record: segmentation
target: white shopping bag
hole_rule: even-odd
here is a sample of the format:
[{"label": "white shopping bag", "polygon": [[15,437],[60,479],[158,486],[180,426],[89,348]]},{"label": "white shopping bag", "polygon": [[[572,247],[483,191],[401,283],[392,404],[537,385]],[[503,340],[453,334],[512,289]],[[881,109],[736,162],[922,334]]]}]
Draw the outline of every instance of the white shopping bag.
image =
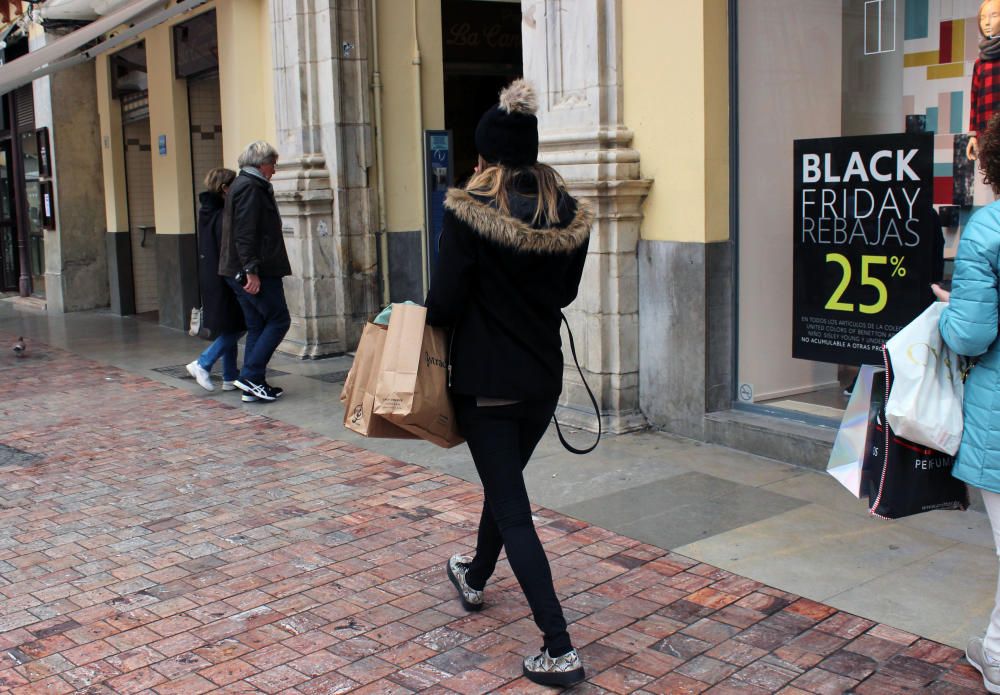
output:
[{"label": "white shopping bag", "polygon": [[885,380],[883,367],[863,365],[860,369],[833,446],[826,471],[836,479],[856,497],[861,498],[861,477],[868,429],[873,377]]},{"label": "white shopping bag", "polygon": [[892,385],[886,404],[886,418],[894,434],[915,443],[953,455],[957,452],[961,440],[963,424],[962,403],[964,389],[961,372],[961,358],[946,345],[941,337],[938,324],[946,303],[935,302],[887,342],[886,347],[892,372]]}]

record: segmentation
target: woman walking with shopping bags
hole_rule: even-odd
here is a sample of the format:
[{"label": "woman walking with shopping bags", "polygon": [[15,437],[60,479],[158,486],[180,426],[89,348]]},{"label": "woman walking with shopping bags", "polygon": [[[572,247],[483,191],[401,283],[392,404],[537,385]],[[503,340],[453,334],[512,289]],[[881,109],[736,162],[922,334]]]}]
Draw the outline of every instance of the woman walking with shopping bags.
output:
[{"label": "woman walking with shopping bags", "polygon": [[213,365],[221,357],[223,361],[223,391],[235,390],[234,381],[240,376],[237,366],[238,340],[246,329],[242,311],[235,295],[218,272],[224,206],[229,187],[236,177],[236,172],[225,168],[215,168],[207,173],[204,183],[207,190],[199,195],[200,206],[198,217],[199,276],[202,298],[202,325],[215,338],[196,360],[186,365],[187,372],[207,391],[214,391],[210,376]]},{"label": "woman walking with shopping bags", "polygon": [[[931,286],[938,299],[949,303],[942,315],[939,324],[943,340],[958,354],[976,358],[976,363],[969,373],[964,388],[962,439],[952,472],[954,476],[980,489],[991,524],[998,553],[1000,553],[1000,413],[995,395],[1000,391],[1000,342],[998,336],[1000,269],[1000,202],[995,202],[975,212],[963,230],[955,261],[951,294],[937,285]],[[1000,693],[1000,581],[986,636],[970,639],[965,657],[982,674],[985,688],[992,693]],[[979,144],[979,167],[995,193],[1000,194],[1000,113],[991,118]]]},{"label": "woman walking with shopping bags", "polygon": [[534,527],[522,472],[553,415],[562,386],[563,364],[560,333],[561,310],[576,298],[587,251],[592,215],[588,207],[570,196],[557,172],[538,161],[537,100],[531,86],[519,79],[501,93],[499,102],[483,115],[474,135],[481,162],[465,190],[451,189],[446,198],[438,261],[426,301],[428,324],[451,328],[450,384],[459,430],[466,439],[485,492],[474,557],[452,556],[446,569],[466,610],[480,610],[484,604],[484,589],[503,548],[544,638],[541,653],[524,659],[523,674],[538,684],[568,686],[584,679],[583,665],[571,642],[546,556]]}]

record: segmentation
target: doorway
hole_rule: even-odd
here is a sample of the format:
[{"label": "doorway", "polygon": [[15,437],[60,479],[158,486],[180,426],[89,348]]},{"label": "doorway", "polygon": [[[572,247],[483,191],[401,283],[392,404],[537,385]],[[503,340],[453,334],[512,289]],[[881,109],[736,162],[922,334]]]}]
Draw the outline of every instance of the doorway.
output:
[{"label": "doorway", "polygon": [[[26,216],[28,257],[31,281],[31,295],[45,298],[45,255],[43,209],[39,143],[34,126],[34,108],[30,88],[22,95],[22,87],[18,92],[18,135],[22,166]],[[30,105],[30,119],[27,106],[22,106],[21,101]]]},{"label": "doorway", "polygon": [[17,245],[17,229],[14,210],[11,162],[11,143],[9,137],[0,141],[0,291],[14,291],[18,290],[19,263]]},{"label": "doorway", "polygon": [[442,0],[442,25],[445,127],[452,132],[454,184],[462,185],[472,174],[477,161],[474,133],[479,119],[488,108],[497,102],[500,90],[522,74],[521,8],[519,0]]},{"label": "doorway", "polygon": [[218,37],[216,12],[211,10],[173,27],[173,35],[176,76],[187,80],[193,191],[195,203],[195,219],[197,219],[199,194],[204,190],[204,180],[210,170],[224,166],[220,83],[218,59]]},{"label": "doorway", "polygon": [[113,96],[120,100],[125,160],[126,188],[135,308],[136,315],[158,321],[159,306],[152,166],[152,143],[149,115],[148,84],[145,43],[141,42],[117,52],[112,58]]}]

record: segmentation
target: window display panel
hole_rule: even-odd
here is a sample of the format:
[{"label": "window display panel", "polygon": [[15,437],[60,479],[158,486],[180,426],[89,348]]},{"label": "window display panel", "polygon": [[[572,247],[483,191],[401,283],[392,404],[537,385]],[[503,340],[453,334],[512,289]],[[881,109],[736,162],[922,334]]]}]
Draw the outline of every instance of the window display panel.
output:
[{"label": "window display panel", "polygon": [[32,294],[39,297],[45,297],[44,223],[42,187],[40,181],[40,163],[38,138],[34,129],[20,134],[26,208],[28,221],[28,254],[32,283]]},{"label": "window display panel", "polygon": [[[993,105],[991,83],[1000,91],[1000,37],[990,38],[1000,30],[1000,0],[984,3],[997,5],[996,28],[979,18],[980,0],[737,0],[738,35],[739,269],[738,400],[834,421],[840,418],[858,365],[881,362],[879,345],[933,301],[928,284],[944,275],[967,217],[994,198],[974,169],[976,123]],[[990,77],[994,50],[997,68],[996,82]]]}]

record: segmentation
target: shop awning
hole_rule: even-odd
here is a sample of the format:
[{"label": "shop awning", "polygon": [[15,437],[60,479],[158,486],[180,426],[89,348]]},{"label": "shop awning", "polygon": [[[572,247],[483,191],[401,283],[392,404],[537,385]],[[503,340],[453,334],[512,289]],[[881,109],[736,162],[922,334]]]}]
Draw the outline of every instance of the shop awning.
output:
[{"label": "shop awning", "polygon": [[[0,94],[5,94],[34,80],[64,68],[84,62],[115,48],[172,17],[202,5],[209,0],[183,0],[164,9],[164,0],[135,0],[127,5],[57,39],[35,51],[31,52],[0,67]],[[82,51],[84,46],[101,39],[110,31],[122,25],[130,25],[126,29]]]}]

